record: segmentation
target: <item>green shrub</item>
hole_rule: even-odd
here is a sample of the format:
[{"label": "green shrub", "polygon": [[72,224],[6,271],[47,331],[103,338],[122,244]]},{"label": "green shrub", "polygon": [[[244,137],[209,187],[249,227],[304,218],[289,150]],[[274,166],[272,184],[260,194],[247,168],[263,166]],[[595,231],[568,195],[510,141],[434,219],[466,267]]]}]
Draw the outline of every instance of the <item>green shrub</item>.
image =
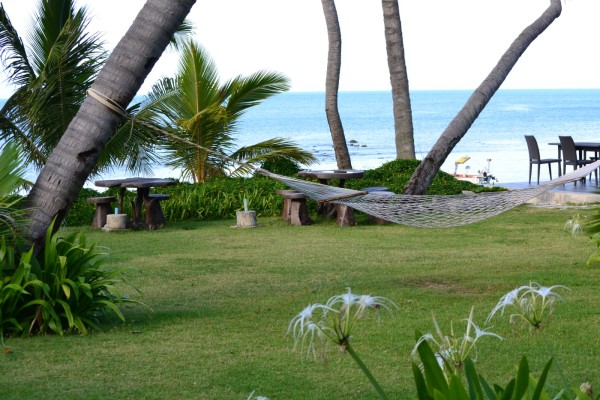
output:
[{"label": "green shrub", "polygon": [[[366,187],[383,186],[388,187],[393,193],[403,193],[404,188],[420,163],[420,160],[406,160],[398,159],[386,163],[376,169],[366,170],[364,178],[350,180],[346,183],[348,188],[359,189]],[[499,187],[487,187],[474,184],[470,182],[458,180],[450,174],[439,171],[434,178],[426,194],[437,195],[445,195],[460,194],[464,190],[477,192],[506,190]]]},{"label": "green shrub", "polygon": [[161,188],[161,192],[172,195],[170,199],[162,203],[163,211],[167,219],[172,221],[228,219],[235,218],[236,212],[243,209],[244,198],[248,199],[249,209],[256,211],[258,216],[275,216],[280,214],[283,204],[283,197],[276,194],[277,190],[285,187],[276,181],[265,177],[241,178],[231,178],[223,177],[214,179],[202,184],[182,183],[178,185],[166,188]]},{"label": "green shrub", "polygon": [[280,175],[290,176],[294,176],[301,170],[300,166],[297,161],[286,159],[277,159],[275,160],[267,160],[262,163],[261,168]]},{"label": "green shrub", "polygon": [[60,233],[52,234],[53,224],[47,230],[45,246],[38,258],[33,256],[33,248],[22,254],[5,244],[3,239],[0,255],[0,326],[3,334],[57,333],[72,332],[87,333],[90,328],[99,329],[99,319],[112,312],[124,321],[124,317],[116,304],[125,301],[119,294],[114,285],[119,279],[122,270],[107,271],[102,268],[106,256],[94,245],[88,246],[84,235],[78,232],[63,238]]}]

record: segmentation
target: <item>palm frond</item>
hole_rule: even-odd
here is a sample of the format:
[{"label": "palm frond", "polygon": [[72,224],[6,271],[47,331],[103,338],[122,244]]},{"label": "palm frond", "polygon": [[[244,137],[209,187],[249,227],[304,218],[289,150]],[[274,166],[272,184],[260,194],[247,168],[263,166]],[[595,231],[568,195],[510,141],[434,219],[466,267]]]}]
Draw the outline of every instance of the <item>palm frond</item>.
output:
[{"label": "palm frond", "polygon": [[171,46],[176,50],[180,50],[184,47],[186,42],[192,38],[194,31],[194,27],[193,23],[189,20],[185,19],[181,25],[178,28],[171,40],[170,46]]},{"label": "palm frond", "polygon": [[263,71],[259,71],[247,77],[237,77],[231,81],[227,85],[230,89],[230,95],[227,102],[227,107],[232,115],[236,115],[253,106],[257,105],[262,101],[272,96],[286,91],[290,89],[289,79],[283,75],[275,72]]},{"label": "palm frond", "polygon": [[274,138],[249,146],[243,147],[230,155],[231,158],[238,160],[243,164],[237,166],[231,171],[231,175],[245,175],[253,170],[248,165],[260,164],[265,161],[274,161],[284,159],[296,162],[300,164],[309,165],[317,161],[313,154],[298,147],[294,142],[280,138]]},{"label": "palm frond", "polygon": [[33,70],[28,61],[25,47],[17,32],[14,28],[2,4],[0,2],[0,58],[7,74],[9,82],[18,86],[26,84],[34,74]]}]

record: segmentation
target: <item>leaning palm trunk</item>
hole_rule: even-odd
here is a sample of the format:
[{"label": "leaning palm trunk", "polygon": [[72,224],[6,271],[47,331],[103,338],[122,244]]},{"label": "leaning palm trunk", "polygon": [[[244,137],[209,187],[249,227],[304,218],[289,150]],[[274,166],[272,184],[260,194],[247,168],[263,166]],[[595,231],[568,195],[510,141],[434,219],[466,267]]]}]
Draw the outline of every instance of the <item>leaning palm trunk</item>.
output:
[{"label": "leaning palm trunk", "polygon": [[343,169],[352,169],[351,161],[338,108],[338,93],[341,64],[341,33],[334,0],[322,0],[322,4],[327,27],[329,44],[327,69],[326,76],[325,110],[331,134],[338,168]]},{"label": "leaning palm trunk", "polygon": [[409,90],[409,84],[406,66],[401,23],[399,11],[398,0],[382,0],[387,55],[392,91],[395,132],[395,139],[397,158],[404,159],[415,159],[414,137],[412,114]]},{"label": "leaning palm trunk", "polygon": [[550,5],[540,17],[523,31],[504,54],[491,72],[469,98],[465,105],[451,122],[416,170],[405,188],[404,193],[416,195],[425,194],[435,175],[458,142],[460,141],[506,78],[511,70],[528,47],[554,20],[560,16],[562,9],[560,0],[550,0]]},{"label": "leaning palm trunk", "polygon": [[[39,244],[38,252],[43,245],[44,234],[55,216],[58,222],[53,226],[58,227],[96,164],[102,151],[115,131],[120,117],[95,99],[88,96],[48,159],[27,199],[28,206],[33,207],[28,234],[31,241]],[[173,34],[189,12],[196,0],[148,0],[125,35],[117,45],[93,84],[92,89],[103,94],[124,108],[129,104],[156,62],[169,43]]]}]

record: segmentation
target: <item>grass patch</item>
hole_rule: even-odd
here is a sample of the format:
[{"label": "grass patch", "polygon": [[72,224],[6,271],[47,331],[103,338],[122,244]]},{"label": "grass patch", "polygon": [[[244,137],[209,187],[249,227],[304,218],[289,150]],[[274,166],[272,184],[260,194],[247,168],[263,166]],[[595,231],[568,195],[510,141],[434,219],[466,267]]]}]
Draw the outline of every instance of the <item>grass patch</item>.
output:
[{"label": "grass patch", "polygon": [[[232,229],[235,220],[171,223],[159,231],[103,232],[83,227],[89,242],[112,249],[109,267],[134,267],[128,279],[141,293],[125,286],[120,288],[149,307],[130,305],[123,309],[128,322],[107,321],[104,331],[84,336],[45,336],[5,340],[14,352],[0,355],[0,398],[5,399],[39,398],[52,399],[148,398],[245,399],[252,390],[271,399],[376,399],[376,393],[349,357],[333,350],[326,365],[303,359],[285,333],[290,319],[310,303],[321,302],[351,286],[353,293],[387,296],[401,307],[393,318],[361,325],[354,332],[354,346],[392,399],[415,398],[415,392],[410,365],[415,331],[432,332],[432,311],[443,329],[466,318],[475,304],[475,321],[480,325],[502,295],[515,287],[534,281],[544,285],[562,284],[571,288],[545,332],[571,385],[600,382],[600,348],[595,327],[600,323],[597,289],[600,279],[597,269],[584,266],[595,245],[585,236],[573,237],[562,229],[573,210],[521,207],[473,225],[450,229],[422,229],[393,225],[361,225],[342,229],[332,221],[318,221],[317,225],[292,227],[276,218],[259,218],[260,229]],[[494,320],[494,331],[508,339],[502,342],[488,338],[480,340],[477,368],[489,381],[505,384],[523,354],[528,357],[534,375],[538,376],[549,356],[541,339],[522,331],[515,337],[506,318]],[[553,367],[549,382],[560,385],[557,369]]]}]

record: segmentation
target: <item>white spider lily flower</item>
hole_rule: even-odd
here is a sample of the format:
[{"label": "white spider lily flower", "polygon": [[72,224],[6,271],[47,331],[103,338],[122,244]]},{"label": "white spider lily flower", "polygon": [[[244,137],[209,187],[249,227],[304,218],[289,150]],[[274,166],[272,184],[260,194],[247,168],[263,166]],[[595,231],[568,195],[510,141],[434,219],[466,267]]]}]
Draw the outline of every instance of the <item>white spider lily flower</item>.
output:
[{"label": "white spider lily flower", "polygon": [[417,342],[412,352],[413,357],[416,357],[418,347],[423,341],[427,341],[430,345],[443,369],[447,372],[452,368],[458,370],[462,369],[465,361],[469,357],[475,361],[477,353],[476,343],[482,336],[491,336],[503,340],[501,336],[489,331],[490,328],[481,328],[474,323],[473,318],[474,307],[472,308],[468,318],[465,320],[467,324],[464,335],[460,336],[455,334],[453,324],[451,324],[450,333],[445,335],[434,316],[433,321],[437,337],[430,333],[424,334]]},{"label": "white spider lily flower", "polygon": [[359,297],[351,292],[351,288],[347,288],[347,293],[339,295],[334,296],[329,299],[326,304],[327,307],[333,308],[340,304],[341,304],[339,311],[341,313],[343,313],[350,309],[357,301]]},{"label": "white spider lily flower", "polygon": [[503,296],[501,298],[497,304],[488,316],[486,320],[486,325],[498,311],[501,311],[501,315],[505,314],[504,313],[504,309],[509,306],[514,306],[519,300],[519,294],[522,290],[526,290],[530,288],[530,286],[521,286],[521,287],[514,289]]},{"label": "white spider lily flower", "polygon": [[389,299],[380,296],[360,295],[356,301],[358,307],[356,313],[357,317],[361,318],[368,309],[372,309],[378,311],[382,308],[386,310],[392,315],[392,307],[396,309],[400,308],[396,304]]},{"label": "white spider lily flower", "polygon": [[310,305],[305,308],[297,315],[292,319],[288,327],[288,335],[291,331],[294,338],[301,337],[305,335],[305,328],[312,324],[314,324],[313,319],[313,314],[317,309],[322,311],[321,317],[325,315],[327,311],[331,311],[335,312],[337,311],[330,308],[325,305],[315,303]]},{"label": "white spider lily flower", "polygon": [[549,318],[553,312],[557,300],[563,300],[562,296],[557,293],[556,289],[571,290],[567,287],[562,285],[547,286],[543,286],[533,281],[530,285],[520,287],[503,296],[488,317],[487,321],[491,320],[494,315],[500,310],[502,315],[506,307],[510,307],[515,311],[511,315],[509,321],[514,324],[518,321],[524,321],[532,327],[538,329],[542,327],[543,318]]},{"label": "white spider lily flower", "polygon": [[378,311],[383,308],[392,314],[392,308],[398,308],[396,304],[385,297],[365,295],[354,295],[349,287],[346,293],[339,295],[333,296],[324,304],[313,304],[308,306],[291,320],[288,327],[288,334],[292,333],[295,341],[295,349],[300,341],[302,345],[302,351],[316,356],[315,345],[315,339],[325,342],[329,341],[339,346],[343,351],[348,348],[353,328],[360,319],[370,310]]}]

